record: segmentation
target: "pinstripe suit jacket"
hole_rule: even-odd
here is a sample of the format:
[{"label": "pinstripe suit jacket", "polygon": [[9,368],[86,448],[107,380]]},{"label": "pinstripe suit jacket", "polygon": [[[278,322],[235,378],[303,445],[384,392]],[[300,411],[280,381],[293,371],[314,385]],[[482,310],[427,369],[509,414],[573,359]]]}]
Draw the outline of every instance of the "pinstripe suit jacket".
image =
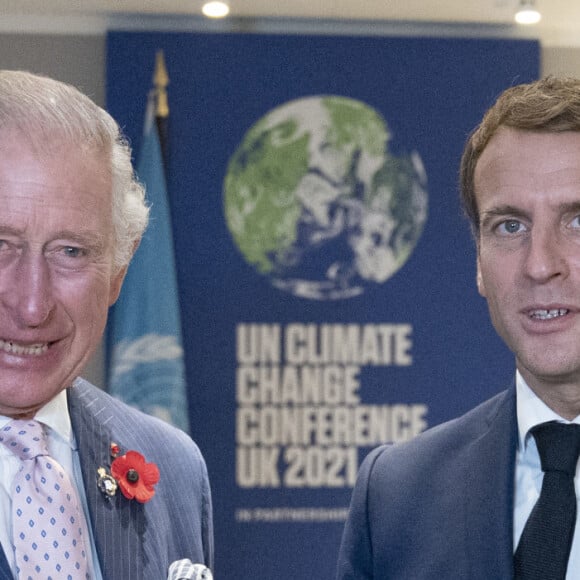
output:
[{"label": "pinstripe suit jacket", "polygon": [[[205,463],[198,448],[186,434],[158,420],[136,411],[79,378],[68,391],[69,411],[78,446],[84,483],[99,560],[105,580],[166,580],[170,563],[185,557],[211,567],[213,563],[213,533],[210,489]],[[161,474],[154,498],[145,504],[127,500],[119,491],[113,498],[107,499],[97,486],[97,468],[102,467],[110,468],[110,445],[117,442],[122,453],[132,449],[142,453],[147,461],[156,463]],[[0,555],[0,580],[13,580],[3,551]]]},{"label": "pinstripe suit jacket", "polygon": [[338,562],[338,580],[432,580],[436,579],[507,580],[513,577],[513,499],[517,426],[515,392],[513,388],[498,395],[457,419],[429,430],[407,443],[375,449],[363,462],[353,495],[349,517],[346,524]]}]

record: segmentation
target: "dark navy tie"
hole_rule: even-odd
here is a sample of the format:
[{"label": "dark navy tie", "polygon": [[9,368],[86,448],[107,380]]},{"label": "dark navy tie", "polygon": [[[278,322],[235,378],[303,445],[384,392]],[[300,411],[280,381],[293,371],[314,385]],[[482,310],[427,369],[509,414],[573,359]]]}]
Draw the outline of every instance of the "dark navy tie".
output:
[{"label": "dark navy tie", "polygon": [[576,498],[574,484],[574,477],[580,450],[580,425],[572,424],[564,424],[553,421],[538,425],[531,430],[537,444],[544,476],[540,495],[525,526],[514,557],[515,580],[564,580],[576,522]]}]

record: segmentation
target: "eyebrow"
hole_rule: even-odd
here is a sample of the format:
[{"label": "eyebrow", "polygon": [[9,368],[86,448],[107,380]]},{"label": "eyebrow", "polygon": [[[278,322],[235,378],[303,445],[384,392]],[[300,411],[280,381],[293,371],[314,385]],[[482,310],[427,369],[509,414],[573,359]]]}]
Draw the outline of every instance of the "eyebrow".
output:
[{"label": "eyebrow", "polygon": [[86,230],[77,231],[65,230],[61,230],[52,237],[53,240],[69,240],[76,243],[96,249],[103,249],[106,245],[106,238],[101,234]]},{"label": "eyebrow", "polygon": [[[100,250],[106,246],[106,238],[101,234],[86,230],[75,231],[66,229],[55,232],[51,237],[51,240],[66,240]],[[25,236],[26,230],[7,225],[0,224],[0,235]]]},{"label": "eyebrow", "polygon": [[21,229],[15,228],[14,227],[0,224],[0,235],[7,234],[17,236],[21,235],[25,232]]},{"label": "eyebrow", "polygon": [[520,208],[508,204],[493,207],[480,214],[480,227],[484,227],[493,219],[499,217],[504,217],[509,215],[518,218],[527,217],[527,213]]},{"label": "eyebrow", "polygon": [[[488,224],[491,219],[498,217],[512,216],[515,218],[524,218],[528,217],[529,213],[521,208],[508,204],[493,207],[480,214],[480,227],[483,227]],[[580,201],[562,203],[557,206],[560,214],[580,213]]]},{"label": "eyebrow", "polygon": [[559,206],[561,210],[561,213],[567,214],[570,213],[580,213],[580,201],[573,201],[575,202],[564,203]]}]

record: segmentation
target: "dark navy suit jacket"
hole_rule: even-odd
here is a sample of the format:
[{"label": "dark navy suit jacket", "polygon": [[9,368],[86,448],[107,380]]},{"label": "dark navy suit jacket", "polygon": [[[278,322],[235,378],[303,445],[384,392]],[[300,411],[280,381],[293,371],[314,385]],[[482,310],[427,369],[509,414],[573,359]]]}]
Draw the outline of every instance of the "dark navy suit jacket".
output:
[{"label": "dark navy suit jacket", "polygon": [[[205,463],[198,448],[186,434],[158,420],[136,411],[79,378],[68,391],[69,412],[78,446],[84,483],[100,565],[105,580],[165,580],[171,563],[176,560],[185,558],[211,567],[213,563],[213,533],[211,496]],[[161,474],[152,499],[144,504],[126,499],[119,490],[113,498],[107,498],[97,485],[99,467],[109,468],[111,463],[110,446],[113,441],[119,446],[121,453],[131,450],[139,451],[148,462],[156,463]],[[0,550],[0,580],[14,580],[3,552]]]},{"label": "dark navy suit jacket", "polygon": [[459,418],[429,430],[407,443],[375,449],[363,462],[355,488],[339,554],[337,579],[344,580],[508,580],[513,577],[513,504],[515,457],[517,446],[517,426],[515,392],[513,388],[498,395]]}]

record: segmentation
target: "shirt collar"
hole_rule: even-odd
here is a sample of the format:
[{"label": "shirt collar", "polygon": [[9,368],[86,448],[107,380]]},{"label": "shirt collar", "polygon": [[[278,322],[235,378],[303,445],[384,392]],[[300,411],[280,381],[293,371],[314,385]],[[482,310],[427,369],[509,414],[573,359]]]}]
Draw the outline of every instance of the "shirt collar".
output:
[{"label": "shirt collar", "polygon": [[543,402],[532,390],[527,384],[521,374],[517,370],[516,375],[516,396],[519,449],[523,451],[526,447],[529,439],[529,431],[536,425],[549,421],[558,421],[564,423],[580,423],[580,416],[576,417],[573,421],[568,421],[560,416]]},{"label": "shirt collar", "polygon": [[[51,435],[64,441],[71,449],[75,449],[75,443],[70,416],[68,411],[67,396],[67,390],[64,389],[38,411],[35,416],[34,419],[44,424],[50,428]],[[13,419],[0,415],[0,429]]]}]

